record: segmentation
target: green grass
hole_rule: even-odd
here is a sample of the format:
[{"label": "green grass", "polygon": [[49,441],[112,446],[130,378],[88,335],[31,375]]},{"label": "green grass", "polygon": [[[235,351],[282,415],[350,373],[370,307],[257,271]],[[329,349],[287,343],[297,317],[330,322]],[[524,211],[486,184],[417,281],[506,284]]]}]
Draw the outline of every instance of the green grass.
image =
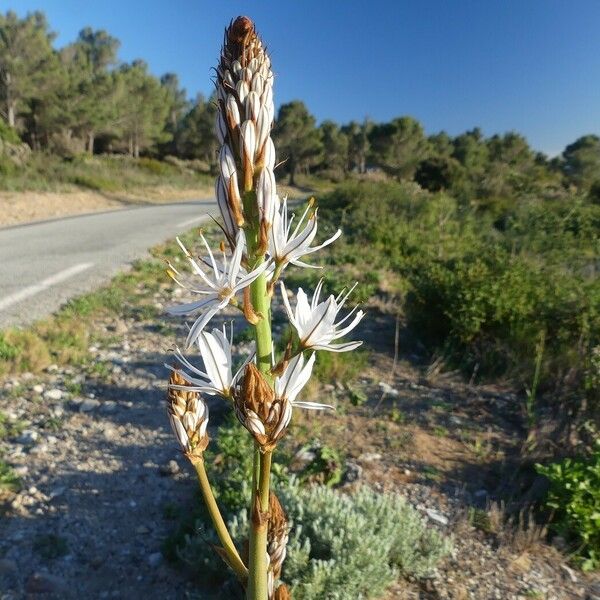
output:
[{"label": "green grass", "polygon": [[176,188],[194,188],[212,186],[213,181],[210,174],[194,170],[195,163],[188,164],[184,161],[177,161],[177,164],[146,158],[135,159],[118,155],[102,155],[91,157],[83,155],[65,159],[53,155],[33,152],[24,166],[15,167],[8,161],[0,161],[0,189],[7,191],[69,191],[78,188],[110,193],[121,192],[135,192],[144,188],[160,186],[168,186]]},{"label": "green grass", "polygon": [[20,488],[21,483],[19,478],[14,472],[8,464],[3,461],[0,455],[0,492],[17,492]]}]

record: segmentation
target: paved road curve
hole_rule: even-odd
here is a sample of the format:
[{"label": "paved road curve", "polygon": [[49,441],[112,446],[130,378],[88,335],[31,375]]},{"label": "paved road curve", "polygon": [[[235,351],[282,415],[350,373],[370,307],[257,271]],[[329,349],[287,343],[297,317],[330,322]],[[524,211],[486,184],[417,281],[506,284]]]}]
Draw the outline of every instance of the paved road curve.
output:
[{"label": "paved road curve", "polygon": [[15,325],[23,325],[50,314],[69,298],[94,289],[136,258],[143,257],[150,247],[200,224],[207,216],[218,212],[214,201],[194,201],[70,217],[62,219],[0,229],[0,328]]}]

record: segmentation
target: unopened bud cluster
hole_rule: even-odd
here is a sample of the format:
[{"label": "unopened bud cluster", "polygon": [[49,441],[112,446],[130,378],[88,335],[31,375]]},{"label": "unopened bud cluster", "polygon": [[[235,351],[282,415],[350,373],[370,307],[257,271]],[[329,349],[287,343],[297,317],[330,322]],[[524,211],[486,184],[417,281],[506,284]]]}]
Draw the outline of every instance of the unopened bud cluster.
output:
[{"label": "unopened bud cluster", "polygon": [[202,454],[208,445],[209,439],[207,434],[208,416],[209,418],[208,408],[200,393],[192,389],[184,389],[190,386],[177,370],[173,370],[170,377],[167,400],[168,404],[167,409],[172,428],[185,454],[193,461],[202,458]]},{"label": "unopened bud cluster", "polygon": [[235,20],[226,31],[219,65],[217,69],[217,87],[218,113],[216,129],[221,148],[219,158],[220,174],[216,182],[216,196],[224,222],[224,228],[231,244],[235,238],[239,227],[258,215],[245,214],[242,194],[255,190],[257,204],[245,207],[249,210],[256,206],[262,232],[262,242],[266,245],[266,236],[272,213],[272,200],[275,194],[275,180],[273,172],[275,161],[275,150],[270,134],[274,117],[273,88],[273,77],[270,60],[250,20],[244,17]]}]

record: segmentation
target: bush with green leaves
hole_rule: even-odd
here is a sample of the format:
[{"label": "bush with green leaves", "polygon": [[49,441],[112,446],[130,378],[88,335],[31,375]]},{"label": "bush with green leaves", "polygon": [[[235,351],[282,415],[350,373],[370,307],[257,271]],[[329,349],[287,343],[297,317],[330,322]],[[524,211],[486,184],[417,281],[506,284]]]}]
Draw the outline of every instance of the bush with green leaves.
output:
[{"label": "bush with green leaves", "polygon": [[343,184],[319,200],[320,228],[343,227],[345,240],[323,253],[321,261],[337,265],[339,277],[355,277],[364,285],[369,281],[384,299],[392,295],[402,300],[400,308],[406,318],[409,336],[404,337],[405,348],[413,337],[431,353],[442,354],[447,364],[470,375],[477,366],[478,377],[512,379],[522,389],[530,384],[535,370],[536,350],[541,334],[546,340],[540,372],[540,387],[560,392],[545,398],[569,399],[575,408],[583,405],[600,407],[600,391],[587,384],[591,353],[600,343],[600,280],[597,276],[598,236],[600,229],[600,208],[577,194],[566,200],[526,196],[503,203],[502,211],[490,210],[475,202],[470,204],[444,193],[431,193],[411,183],[361,181]]},{"label": "bush with green leaves", "polygon": [[[401,576],[424,577],[431,573],[442,558],[452,550],[451,540],[427,525],[423,517],[400,496],[393,494],[382,494],[365,487],[350,496],[323,486],[303,488],[295,481],[279,487],[278,494],[290,520],[291,532],[282,579],[292,586],[293,596],[296,600],[358,600],[378,597]],[[181,557],[194,568],[213,575],[224,572],[209,544],[204,523],[198,522],[198,530],[203,533],[188,536],[186,545],[181,551]],[[230,533],[239,542],[247,538],[248,524],[247,510],[242,510],[229,520]]]},{"label": "bush with green leaves", "polygon": [[575,554],[583,569],[588,570],[600,569],[600,440],[598,440],[590,457],[567,458],[562,461],[545,466],[537,465],[538,472],[548,478],[550,484],[546,502],[547,507],[554,511],[554,528],[559,534],[572,541],[576,547]]}]

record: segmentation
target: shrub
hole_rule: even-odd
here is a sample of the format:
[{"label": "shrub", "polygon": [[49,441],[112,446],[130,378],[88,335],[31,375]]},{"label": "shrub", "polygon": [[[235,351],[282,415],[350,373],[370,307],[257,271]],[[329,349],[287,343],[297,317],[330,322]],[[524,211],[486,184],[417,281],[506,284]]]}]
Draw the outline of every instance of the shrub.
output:
[{"label": "shrub", "polygon": [[549,479],[550,486],[545,504],[555,512],[553,527],[558,533],[574,542],[577,546],[576,555],[584,570],[600,569],[600,439],[590,457],[568,458],[560,462],[545,466],[537,465],[537,471]]},{"label": "shrub", "polygon": [[569,399],[577,415],[585,394],[588,407],[600,406],[598,387],[589,385],[593,348],[600,345],[600,281],[597,276],[597,233],[600,227],[600,207],[578,196],[557,199],[530,197],[505,202],[500,210],[474,207],[445,193],[430,193],[411,183],[352,182],[340,186],[319,200],[321,225],[344,228],[344,243],[334,245],[326,259],[340,266],[335,277],[348,281],[355,277],[364,284],[368,276],[381,295],[399,297],[411,337],[431,353],[443,354],[446,364],[471,375],[476,366],[480,378],[510,378],[521,387],[530,385],[535,368],[536,347],[541,334],[545,334],[546,342],[540,373],[540,391],[559,390],[554,398]]},{"label": "shrub", "polygon": [[11,127],[2,119],[0,119],[0,140],[5,141],[11,144],[21,144],[22,142],[18,134],[15,129]]},{"label": "shrub", "polygon": [[[427,527],[421,516],[398,495],[381,494],[364,487],[351,497],[322,486],[303,489],[295,482],[279,488],[279,496],[293,524],[282,579],[292,585],[294,598],[298,600],[357,600],[378,597],[401,575],[423,577],[430,573],[441,559],[450,552],[451,542],[434,529]],[[202,569],[203,573],[215,574],[224,571],[207,541],[211,541],[202,522],[197,527],[203,533],[189,536],[181,556],[196,569]],[[242,510],[229,521],[229,528],[233,538],[240,543],[247,537],[248,527],[247,510]]]}]

